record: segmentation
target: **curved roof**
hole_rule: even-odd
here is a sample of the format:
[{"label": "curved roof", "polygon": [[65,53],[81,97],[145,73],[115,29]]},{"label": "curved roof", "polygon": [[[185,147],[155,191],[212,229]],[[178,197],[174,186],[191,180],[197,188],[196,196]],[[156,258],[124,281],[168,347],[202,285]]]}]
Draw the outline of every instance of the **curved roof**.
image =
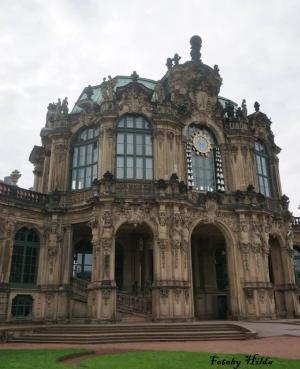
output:
[{"label": "curved roof", "polygon": [[[116,82],[114,89],[115,91],[118,87],[122,87],[132,82],[133,82],[133,78],[130,76],[117,76],[113,79],[117,81]],[[94,102],[100,104],[102,99],[101,84],[100,85],[92,86],[93,90],[93,94],[91,98]],[[137,82],[142,84],[149,89],[154,90],[156,83],[156,81],[144,78],[139,78],[138,77]],[[74,106],[71,112],[71,114],[81,112],[83,110],[76,104],[81,100],[88,98],[86,94],[83,90],[77,101]]]},{"label": "curved roof", "polygon": [[[122,87],[130,83],[134,80],[132,76],[117,76],[113,78],[116,82],[114,89],[115,90],[120,87]],[[101,84],[94,86],[92,86],[93,90],[93,94],[91,98],[95,103],[100,104],[102,100]],[[157,83],[158,82],[153,80],[139,77],[137,80],[138,83],[140,83],[149,89],[154,90]],[[71,113],[72,114],[80,113],[82,110],[77,104],[78,102],[87,98],[87,96],[84,89],[79,97],[72,110]],[[226,102],[230,102],[234,105],[235,109],[238,107],[238,104],[231,100],[223,97],[218,95],[218,100],[224,109]]]}]

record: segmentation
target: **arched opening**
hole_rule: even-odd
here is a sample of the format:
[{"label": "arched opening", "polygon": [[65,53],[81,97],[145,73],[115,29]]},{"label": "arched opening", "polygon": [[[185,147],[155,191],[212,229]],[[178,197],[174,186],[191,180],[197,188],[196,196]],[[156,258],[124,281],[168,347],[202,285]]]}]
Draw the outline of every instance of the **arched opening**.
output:
[{"label": "arched opening", "polygon": [[284,286],[285,282],[283,265],[282,261],[282,257],[280,245],[278,238],[274,237],[271,234],[269,238],[270,252],[268,257],[269,273],[269,279],[273,286],[277,317],[286,317],[286,312],[287,312],[286,308],[284,291],[282,287]]},{"label": "arched opening", "polygon": [[37,234],[34,230],[23,227],[16,233],[15,238],[12,258],[10,278],[10,283],[15,286],[22,285],[35,285],[37,277],[38,263],[39,239]]},{"label": "arched opening", "polygon": [[91,281],[92,265],[92,242],[91,244],[92,237],[92,233],[90,227],[81,223],[80,225],[74,226],[73,239],[73,278],[77,278],[82,280]]},{"label": "arched opening", "polygon": [[30,318],[32,315],[33,299],[31,295],[16,295],[12,301],[11,313],[13,317],[18,318]]},{"label": "arched opening", "polygon": [[192,267],[194,300],[194,308],[195,316],[199,319],[227,319],[229,312],[229,289],[227,265],[226,246],[225,238],[219,229],[215,225],[200,224],[192,231],[191,242]]},{"label": "arched opening", "polygon": [[127,223],[123,223],[118,230],[116,234],[115,271],[115,279],[117,287],[117,308],[119,312],[151,314],[152,291],[153,273],[153,234],[149,226],[144,223],[137,225]]}]

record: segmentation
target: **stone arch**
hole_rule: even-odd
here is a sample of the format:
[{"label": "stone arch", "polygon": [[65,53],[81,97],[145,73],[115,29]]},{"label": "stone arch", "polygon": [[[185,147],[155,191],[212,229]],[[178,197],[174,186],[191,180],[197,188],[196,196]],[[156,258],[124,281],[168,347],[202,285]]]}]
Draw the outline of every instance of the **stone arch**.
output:
[{"label": "stone arch", "polygon": [[23,222],[21,223],[17,223],[14,229],[13,236],[14,236],[13,238],[14,240],[17,233],[17,232],[23,228],[32,229],[38,236],[40,247],[43,245],[44,233],[41,227],[35,224],[32,224],[27,222]]},{"label": "stone arch", "polygon": [[187,136],[188,127],[192,124],[198,124],[202,126],[206,129],[212,132],[216,140],[216,142],[219,146],[220,145],[225,143],[225,139],[223,131],[218,127],[210,120],[209,120],[205,122],[201,122],[201,120],[195,120],[194,116],[193,118],[185,122],[187,123],[183,129],[183,134],[186,138]]},{"label": "stone arch", "polygon": [[151,230],[154,239],[156,237],[157,233],[157,226],[154,222],[149,219],[144,219],[135,221],[129,218],[130,219],[122,219],[116,222],[114,228],[114,237],[116,236],[117,232],[125,223],[136,224],[138,225],[139,224],[145,223]]},{"label": "stone arch", "polygon": [[[114,275],[114,279],[116,283],[117,291],[117,309],[121,312],[125,307],[129,312],[144,313],[150,314],[152,309],[151,307],[152,301],[152,284],[154,275],[153,266],[154,235],[153,231],[147,222],[140,222],[136,224],[124,221],[116,228],[115,236]],[[136,296],[134,299],[129,296]]]},{"label": "stone arch", "polygon": [[[220,301],[220,304],[227,303],[228,309],[226,316],[227,318],[232,317],[237,315],[239,311],[241,303],[240,301],[241,297],[240,288],[236,274],[236,264],[235,259],[236,239],[231,229],[224,222],[217,220],[211,221],[210,223],[200,218],[194,220],[189,229],[189,238],[191,246],[190,249],[190,261],[191,279],[195,288],[192,269],[193,259],[195,256],[195,251],[193,251],[192,237],[197,227],[214,227],[224,239],[223,247],[226,254],[226,263],[228,279],[228,284],[227,293],[220,293],[216,291],[215,295],[216,299]],[[219,315],[215,312],[202,316],[205,318],[215,318]],[[195,301],[196,298],[194,290],[193,293],[195,308],[195,316],[197,316],[197,308]],[[220,297],[217,297],[219,293]]]}]

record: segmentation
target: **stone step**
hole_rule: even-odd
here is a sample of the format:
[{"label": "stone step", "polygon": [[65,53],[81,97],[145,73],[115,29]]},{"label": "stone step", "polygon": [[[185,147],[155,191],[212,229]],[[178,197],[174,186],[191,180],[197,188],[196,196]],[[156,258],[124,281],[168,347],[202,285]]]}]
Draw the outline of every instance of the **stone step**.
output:
[{"label": "stone step", "polygon": [[[171,335],[169,336],[176,335],[180,336],[183,335],[195,335],[199,334],[208,335],[218,334],[222,335],[231,334],[240,334],[240,332],[230,331],[203,331],[199,332],[199,331],[194,332],[185,330],[183,331],[177,331],[173,332],[169,331],[162,332],[152,331],[147,332],[143,331],[139,332],[134,331],[120,332],[87,333],[77,332],[75,336],[78,337],[92,337],[90,336],[97,337],[112,337],[125,336],[123,335],[130,336],[139,336],[147,334],[149,336],[153,336],[158,334],[163,335]],[[47,333],[42,333],[36,332],[38,333],[26,333],[22,336],[31,337],[42,337],[40,338],[47,337],[74,337],[74,333],[53,333],[45,332]]]},{"label": "stone step", "polygon": [[31,328],[26,331],[15,333],[15,336],[9,338],[9,342],[48,343],[110,343],[133,342],[186,341],[213,340],[234,339],[239,340],[248,338],[246,329],[236,325],[222,323],[218,324],[186,323],[149,323],[147,324],[114,324],[92,325],[60,325]]},{"label": "stone step", "polygon": [[87,339],[79,338],[62,338],[58,337],[54,338],[43,338],[45,339],[30,337],[20,337],[13,339],[9,340],[9,342],[21,343],[55,343],[78,344],[84,344],[115,343],[140,342],[168,342],[197,341],[220,340],[244,340],[247,338],[242,334],[238,334],[234,335],[230,334],[228,335],[198,335],[192,336],[188,335],[180,337],[178,336],[174,337],[166,336],[161,336],[148,337],[150,336],[142,337],[121,337],[105,338],[101,339],[92,337]]}]

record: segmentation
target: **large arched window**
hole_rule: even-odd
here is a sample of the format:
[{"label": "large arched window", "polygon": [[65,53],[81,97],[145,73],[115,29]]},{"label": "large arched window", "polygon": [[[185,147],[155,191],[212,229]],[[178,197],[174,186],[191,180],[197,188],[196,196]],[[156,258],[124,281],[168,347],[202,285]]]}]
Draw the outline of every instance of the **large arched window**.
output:
[{"label": "large arched window", "polygon": [[207,130],[199,125],[193,123],[188,128],[187,159],[188,181],[189,187],[197,190],[206,191],[224,191],[224,178],[223,174],[221,153],[212,134]]},{"label": "large arched window", "polygon": [[35,231],[31,229],[23,228],[16,233],[13,250],[11,269],[10,278],[10,283],[18,285],[32,285],[36,283],[37,272],[38,266],[38,256],[39,242],[38,237]]},{"label": "large arched window", "polygon": [[269,158],[267,151],[265,147],[262,143],[257,141],[254,146],[255,159],[256,165],[256,171],[258,183],[259,192],[268,197],[271,197],[270,177]]},{"label": "large arched window", "polygon": [[93,181],[98,175],[98,143],[99,129],[94,127],[83,129],[77,136],[73,144],[72,169],[72,181],[71,186],[72,190],[79,190],[85,188],[91,187]]},{"label": "large arched window", "polygon": [[144,117],[140,116],[126,115],[118,122],[117,129],[116,160],[116,178],[121,179],[134,179],[149,180],[153,179],[153,167],[152,132],[150,124]]}]

